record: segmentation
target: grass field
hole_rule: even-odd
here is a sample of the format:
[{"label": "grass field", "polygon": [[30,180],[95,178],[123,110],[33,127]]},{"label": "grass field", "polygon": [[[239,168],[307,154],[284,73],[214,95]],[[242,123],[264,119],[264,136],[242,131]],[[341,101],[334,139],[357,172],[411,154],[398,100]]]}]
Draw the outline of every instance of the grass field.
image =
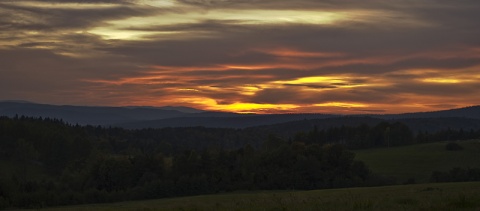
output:
[{"label": "grass field", "polygon": [[236,193],[217,195],[208,195],[189,197],[141,201],[137,201],[103,204],[84,205],[42,209],[42,211],[112,211],[135,210],[139,211],[162,210],[480,210],[480,182],[471,182],[469,183],[451,183],[435,184],[405,185],[382,187],[337,189],[306,191],[293,191],[242,193]]},{"label": "grass field", "polygon": [[417,183],[427,183],[433,171],[448,171],[455,167],[466,168],[480,168],[480,140],[470,140],[457,142],[465,149],[460,151],[447,151],[445,148],[446,142],[422,144],[408,146],[387,148],[360,150],[355,151],[357,159],[365,162],[372,171],[381,175],[395,177],[401,183],[408,180],[410,178],[414,178]]}]

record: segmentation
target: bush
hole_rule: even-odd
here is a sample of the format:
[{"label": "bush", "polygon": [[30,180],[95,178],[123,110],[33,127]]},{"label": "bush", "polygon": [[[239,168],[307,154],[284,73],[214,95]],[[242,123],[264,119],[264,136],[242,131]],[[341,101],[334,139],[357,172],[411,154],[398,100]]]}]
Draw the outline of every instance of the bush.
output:
[{"label": "bush", "polygon": [[463,147],[458,144],[454,142],[448,142],[450,143],[446,144],[445,148],[447,149],[445,150],[452,151],[456,151],[463,150]]}]

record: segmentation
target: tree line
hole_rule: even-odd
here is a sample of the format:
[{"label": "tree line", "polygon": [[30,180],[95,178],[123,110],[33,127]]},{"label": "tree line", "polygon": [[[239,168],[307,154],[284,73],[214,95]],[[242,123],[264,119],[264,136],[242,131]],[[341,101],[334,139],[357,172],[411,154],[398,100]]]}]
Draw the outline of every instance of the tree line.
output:
[{"label": "tree line", "polygon": [[383,121],[374,126],[370,126],[366,124],[362,124],[358,126],[343,126],[320,130],[315,126],[310,131],[297,133],[291,140],[297,142],[322,144],[335,143],[342,144],[351,149],[361,149],[381,147],[389,147],[415,144],[418,143],[424,143],[445,141],[458,140],[467,140],[480,138],[480,130],[470,130],[466,131],[462,129],[458,130],[449,129],[449,128],[435,132],[420,131],[415,133],[406,125],[400,122],[392,122],[394,123]]}]

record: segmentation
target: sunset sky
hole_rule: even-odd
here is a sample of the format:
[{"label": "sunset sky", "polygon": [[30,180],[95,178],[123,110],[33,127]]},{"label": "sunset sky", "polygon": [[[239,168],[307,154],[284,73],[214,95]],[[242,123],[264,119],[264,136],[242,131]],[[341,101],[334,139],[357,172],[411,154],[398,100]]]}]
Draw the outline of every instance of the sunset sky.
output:
[{"label": "sunset sky", "polygon": [[319,113],[397,113],[448,109],[480,104],[480,0],[225,0],[1,0],[0,5],[0,100],[23,100],[51,104],[115,106],[187,106],[199,109],[238,112],[275,113],[312,112]]}]

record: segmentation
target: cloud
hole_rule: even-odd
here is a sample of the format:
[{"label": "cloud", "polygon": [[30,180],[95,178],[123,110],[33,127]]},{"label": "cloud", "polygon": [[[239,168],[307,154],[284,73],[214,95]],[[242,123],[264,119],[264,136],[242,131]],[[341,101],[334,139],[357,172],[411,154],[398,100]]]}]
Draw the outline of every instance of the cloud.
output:
[{"label": "cloud", "polygon": [[309,0],[288,1],[284,0],[168,0],[163,1],[137,0],[114,1],[104,0],[50,0],[46,1],[1,1],[0,6],[0,55],[1,87],[5,92],[0,93],[0,99],[23,99],[49,103],[107,105],[125,105],[131,103],[138,105],[184,105],[207,109],[240,111],[283,112],[287,110],[303,112],[331,111],[346,112],[382,111],[391,112],[429,110],[443,104],[444,108],[471,105],[479,102],[480,38],[480,2],[473,0],[466,0],[461,3],[444,0],[421,0],[407,3],[399,1]]},{"label": "cloud", "polygon": [[69,6],[59,7],[64,4],[55,3],[49,4],[43,3],[39,5],[30,2],[25,4],[11,3],[1,3],[2,13],[4,14],[8,14],[4,20],[5,22],[9,22],[12,29],[22,29],[45,30],[88,27],[97,23],[101,23],[102,21],[137,15],[145,14],[147,13],[128,5],[115,4],[97,5],[90,5],[76,4]]}]

